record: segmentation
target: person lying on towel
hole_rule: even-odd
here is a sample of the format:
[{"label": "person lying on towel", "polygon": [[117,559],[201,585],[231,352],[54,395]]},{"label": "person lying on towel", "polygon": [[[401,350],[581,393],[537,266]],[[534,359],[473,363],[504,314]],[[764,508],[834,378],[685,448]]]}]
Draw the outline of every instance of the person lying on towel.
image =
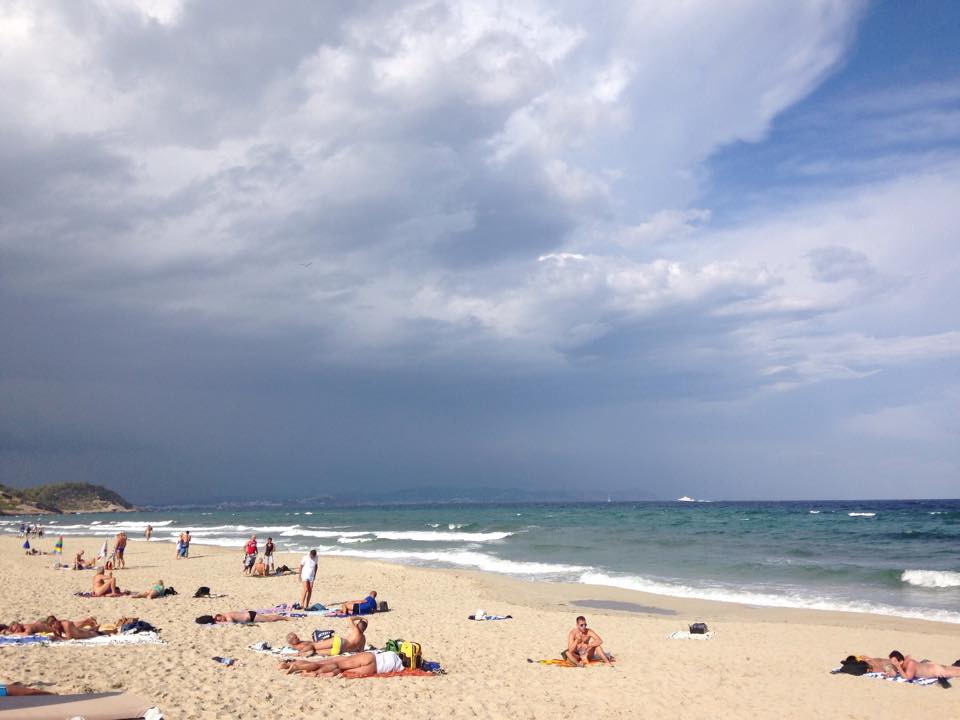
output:
[{"label": "person lying on towel", "polygon": [[196,618],[196,623],[201,624],[232,623],[238,623],[242,624],[251,623],[259,623],[283,621],[290,620],[285,616],[274,614],[257,613],[253,610],[243,611],[229,612],[212,615],[204,615]]},{"label": "person lying on towel", "polygon": [[288,674],[299,673],[306,676],[332,678],[332,677],[359,678],[375,675],[397,673],[404,669],[400,656],[396,652],[385,651],[383,652],[363,652],[351,655],[328,658],[317,661],[297,660],[288,660],[281,662],[280,669],[285,670]]},{"label": "person lying on towel", "polygon": [[[18,682],[12,682],[14,683],[0,684],[0,697],[6,696],[10,696],[49,695],[53,695],[54,693],[30,687]],[[2,704],[0,704],[0,709],[2,709]]]},{"label": "person lying on towel", "polygon": [[368,625],[365,619],[355,617],[350,619],[351,626],[345,637],[336,635],[318,642],[302,640],[294,633],[290,633],[287,637],[287,645],[297,649],[300,656],[311,656],[316,654],[334,656],[345,653],[362,651],[366,645],[365,631]]},{"label": "person lying on towel", "polygon": [[909,656],[905,656],[895,649],[889,656],[889,660],[894,666],[898,674],[908,680],[916,678],[960,678],[960,667],[942,665],[926,660],[918,661]]},{"label": "person lying on towel", "polygon": [[377,600],[376,602],[377,593],[375,590],[371,590],[368,596],[362,599],[344,602],[340,607],[339,612],[346,615],[354,613],[354,606],[358,606],[358,612],[355,614],[368,614],[377,612]]},{"label": "person lying on towel", "polygon": [[85,639],[97,636],[99,632],[99,626],[96,619],[92,617],[77,621],[61,620],[50,614],[46,619],[26,623],[14,622],[8,625],[0,623],[0,634],[22,636],[40,634],[50,635],[52,639]]}]

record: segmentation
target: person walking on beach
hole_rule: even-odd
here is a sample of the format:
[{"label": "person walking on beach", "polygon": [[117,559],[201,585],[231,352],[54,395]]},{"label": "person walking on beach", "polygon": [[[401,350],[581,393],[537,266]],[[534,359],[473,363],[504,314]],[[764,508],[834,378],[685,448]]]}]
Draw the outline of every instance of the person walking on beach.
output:
[{"label": "person walking on beach", "polygon": [[116,536],[115,540],[114,557],[114,567],[117,569],[121,569],[125,567],[125,563],[124,554],[127,541],[127,535],[124,531],[120,531]]},{"label": "person walking on beach", "polygon": [[610,659],[602,648],[602,640],[596,632],[588,628],[585,616],[577,616],[576,621],[576,626],[568,633],[567,648],[564,654],[565,659],[583,668],[589,661],[593,660],[598,656],[603,662],[610,664]]},{"label": "person walking on beach", "polygon": [[308,554],[303,557],[300,564],[302,587],[302,592],[300,604],[301,608],[305,609],[309,607],[311,597],[314,583],[317,571],[317,553],[316,549],[311,549]]},{"label": "person walking on beach", "polygon": [[273,542],[272,537],[268,537],[264,550],[264,562],[266,574],[270,575],[274,573],[274,554],[275,546]]},{"label": "person walking on beach", "polygon": [[251,575],[258,551],[258,545],[256,537],[254,533],[247,542],[245,546],[245,553],[243,561],[243,569],[242,574],[247,575]]},{"label": "person walking on beach", "polygon": [[187,530],[184,534],[184,538],[183,557],[188,559],[189,555],[190,545],[192,541],[191,531]]},{"label": "person walking on beach", "polygon": [[152,534],[153,530],[152,525],[148,524],[147,525],[144,531],[145,540],[150,541]]}]

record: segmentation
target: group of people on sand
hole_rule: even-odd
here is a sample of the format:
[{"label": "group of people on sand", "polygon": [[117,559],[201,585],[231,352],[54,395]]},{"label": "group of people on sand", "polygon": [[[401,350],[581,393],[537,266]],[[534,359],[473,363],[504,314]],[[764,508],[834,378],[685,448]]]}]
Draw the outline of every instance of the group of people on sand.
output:
[{"label": "group of people on sand", "polygon": [[163,597],[168,593],[162,579],[158,579],[148,590],[138,593],[122,590],[118,585],[109,563],[105,566],[96,567],[96,572],[92,580],[92,596],[97,597],[113,597],[126,596],[134,598],[145,598],[152,599]]},{"label": "group of people on sand", "polygon": [[176,551],[176,559],[185,559],[189,557],[189,549],[192,538],[190,529],[180,533],[177,544]]},{"label": "group of people on sand", "polygon": [[912,680],[916,678],[935,678],[939,679],[960,678],[960,659],[950,665],[942,665],[926,659],[918,661],[909,655],[905,656],[899,650],[892,650],[887,658],[878,658],[866,656],[849,656],[843,663],[865,663],[868,672],[881,673],[888,677],[901,677],[907,680]]},{"label": "group of people on sand", "polygon": [[17,621],[6,624],[0,623],[0,635],[13,636],[46,635],[52,640],[77,639],[86,639],[116,633],[126,624],[138,622],[139,618],[122,617],[115,622],[101,625],[94,616],[75,621],[60,619],[51,615],[44,619],[31,622],[21,622]]},{"label": "group of people on sand", "polygon": [[275,546],[272,537],[268,537],[262,557],[258,555],[258,548],[257,537],[254,533],[245,544],[242,575],[264,577],[276,573],[274,561]]}]

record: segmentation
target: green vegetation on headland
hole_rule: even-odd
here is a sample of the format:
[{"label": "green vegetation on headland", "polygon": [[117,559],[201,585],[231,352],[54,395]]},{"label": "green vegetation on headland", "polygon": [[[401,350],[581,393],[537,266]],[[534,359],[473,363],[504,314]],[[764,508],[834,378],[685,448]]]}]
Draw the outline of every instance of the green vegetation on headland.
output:
[{"label": "green vegetation on headland", "polygon": [[114,512],[136,510],[134,506],[117,493],[104,487],[87,483],[58,483],[27,488],[17,489],[0,484],[0,515],[57,514],[87,512]]}]

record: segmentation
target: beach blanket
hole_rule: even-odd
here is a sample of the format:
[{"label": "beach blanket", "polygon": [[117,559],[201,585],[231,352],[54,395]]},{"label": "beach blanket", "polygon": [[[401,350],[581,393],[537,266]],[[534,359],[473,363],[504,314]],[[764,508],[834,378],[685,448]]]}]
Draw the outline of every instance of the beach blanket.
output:
[{"label": "beach blanket", "polygon": [[127,634],[123,633],[115,635],[104,635],[86,639],[77,639],[57,641],[56,645],[110,646],[115,645],[166,644],[156,632],[147,631],[145,632],[131,633]]},{"label": "beach blanket", "polygon": [[[538,663],[544,665],[546,665],[573,668],[578,666],[574,663],[568,660],[561,658],[552,658],[536,660],[528,658],[527,663]],[[587,666],[597,666],[607,664],[600,660],[594,659],[587,662]],[[613,663],[616,663],[616,658],[611,654],[607,653]]]},{"label": "beach blanket", "polygon": [[667,639],[678,640],[707,640],[714,637],[714,633],[711,631],[699,634],[694,634],[687,631],[677,631],[667,636]]},{"label": "beach blanket", "polygon": [[74,593],[75,596],[89,598],[101,597],[104,598],[129,597],[132,593],[128,591],[123,591],[121,595],[111,595],[97,596],[92,593],[88,591],[86,592],[78,592]]},{"label": "beach blanket", "polygon": [[148,720],[162,720],[162,715],[156,707],[151,707],[151,702],[137,696],[124,693],[99,693],[82,695],[58,695],[3,697],[0,701],[0,720],[60,720],[78,717],[88,720],[127,720],[141,718]]},{"label": "beach blanket", "polygon": [[[268,641],[262,641],[248,646],[249,650],[259,653],[286,658],[297,656],[299,650],[286,645],[279,647],[273,647]],[[329,656],[323,655],[316,655],[308,657],[302,659],[314,661],[322,659]],[[378,648],[368,643],[365,648],[365,651],[372,651]],[[355,653],[341,653],[341,656],[347,656]]]},{"label": "beach blanket", "polygon": [[268,641],[262,641],[248,646],[249,650],[259,653],[282,657],[296,656],[298,652],[297,649],[286,645],[279,647],[273,647]]},{"label": "beach blanket", "polygon": [[[893,677],[889,677],[882,673],[867,673],[859,677],[875,679],[882,679],[884,680],[917,685],[932,685],[937,684],[938,678],[916,678],[908,680],[900,676]],[[841,668],[839,666],[830,671],[831,674],[840,674]]]},{"label": "beach blanket", "polygon": [[467,620],[476,621],[491,621],[512,619],[512,615],[489,615],[485,614],[480,616],[473,615],[469,615]]},{"label": "beach blanket", "polygon": [[13,645],[72,645],[95,646],[143,644],[165,644],[156,632],[142,632],[138,633],[98,636],[93,638],[85,639],[56,640],[49,635],[0,636],[0,646]]}]

